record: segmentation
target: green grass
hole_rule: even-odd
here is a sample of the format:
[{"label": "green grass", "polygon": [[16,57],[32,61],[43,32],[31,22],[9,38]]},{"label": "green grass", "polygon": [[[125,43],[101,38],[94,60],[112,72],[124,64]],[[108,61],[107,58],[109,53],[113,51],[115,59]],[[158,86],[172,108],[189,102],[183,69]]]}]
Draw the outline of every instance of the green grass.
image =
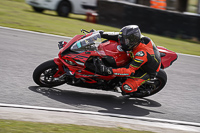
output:
[{"label": "green grass", "polygon": [[[69,36],[71,37],[77,34],[80,34],[80,30],[82,29],[86,29],[88,30],[93,28],[98,30],[100,29],[109,30],[114,31],[112,30],[119,31],[117,30],[119,29],[106,26],[89,23],[85,22],[85,18],[87,18],[83,15],[78,15],[70,14],[69,18],[65,18],[57,16],[56,12],[52,11],[45,11],[44,14],[37,13],[33,11],[31,7],[23,2],[18,2],[14,0],[8,0],[4,1],[0,1],[0,25],[10,27],[23,29],[35,31],[48,33],[60,35]],[[22,0],[17,0],[20,1]]]},{"label": "green grass", "polygon": [[0,133],[151,133],[153,132],[143,131],[138,131],[125,128],[117,127],[119,128],[104,128],[92,126],[83,126],[68,124],[56,124],[46,123],[28,122],[21,121],[5,120],[0,120]]},{"label": "green grass", "polygon": [[[37,13],[32,10],[31,6],[27,5],[24,1],[25,0],[1,0],[0,3],[0,26],[3,26],[15,28],[28,30],[47,33],[66,36],[72,37],[77,34],[83,34],[79,31],[82,29],[90,30],[91,29],[101,30],[108,31],[119,31],[120,29],[118,28],[106,26],[104,25],[96,24],[85,22],[86,16],[82,15],[80,15],[70,14],[69,18],[58,17],[55,11],[46,11],[43,13]],[[149,37],[154,41],[156,45],[163,46],[167,48],[176,52],[195,55],[200,55],[200,46],[199,42],[195,41],[188,41],[179,39],[175,39],[144,33],[143,34]]]},{"label": "green grass", "polygon": [[180,53],[195,55],[196,55],[200,56],[200,44],[196,42],[188,41],[184,41],[180,39],[174,39],[166,37],[164,37],[156,35],[148,34],[145,33],[143,34],[149,37],[153,40],[156,45],[163,46],[169,49],[170,50]]},{"label": "green grass", "polygon": [[188,4],[187,9],[188,12],[197,13],[198,5],[198,0],[188,0]]}]

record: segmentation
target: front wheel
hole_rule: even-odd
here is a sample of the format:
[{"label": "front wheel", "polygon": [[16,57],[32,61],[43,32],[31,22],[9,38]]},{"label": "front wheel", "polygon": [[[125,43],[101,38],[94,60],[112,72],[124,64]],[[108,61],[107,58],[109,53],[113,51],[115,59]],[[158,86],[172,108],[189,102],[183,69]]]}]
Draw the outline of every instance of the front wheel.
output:
[{"label": "front wheel", "polygon": [[167,81],[167,75],[163,69],[160,69],[160,70],[157,75],[156,78],[150,80],[145,83],[139,87],[137,91],[132,93],[131,92],[131,97],[141,98],[153,95],[156,93],[157,93],[162,90],[165,85]]},{"label": "front wheel", "polygon": [[55,60],[51,60],[47,61],[41,64],[34,70],[33,75],[33,79],[35,83],[42,87],[52,87],[61,85],[65,83],[67,81],[63,80],[55,80],[54,76],[58,70],[58,66],[57,65],[54,61]]}]

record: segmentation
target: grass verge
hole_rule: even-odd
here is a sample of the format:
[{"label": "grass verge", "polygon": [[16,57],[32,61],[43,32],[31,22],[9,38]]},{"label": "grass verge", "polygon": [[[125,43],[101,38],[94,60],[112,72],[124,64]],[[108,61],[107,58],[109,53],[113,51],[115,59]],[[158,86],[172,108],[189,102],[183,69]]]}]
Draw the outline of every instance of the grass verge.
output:
[{"label": "grass verge", "polygon": [[[85,22],[86,17],[84,15],[80,15],[70,14],[69,18],[65,18],[57,16],[56,12],[52,11],[46,11],[43,13],[37,13],[33,11],[31,7],[24,2],[24,0],[3,0],[1,1],[0,2],[0,26],[3,26],[15,28],[28,30],[47,33],[66,36],[72,37],[77,34],[81,34],[79,29],[84,29],[88,30],[92,29],[108,31],[119,31],[120,29],[118,28],[106,26],[104,25],[96,24]],[[169,49],[179,53],[198,55],[200,56],[200,44],[196,42],[185,41],[178,39],[174,39],[155,35],[144,33],[143,32],[144,35],[149,37],[154,41],[156,45],[163,46]]]},{"label": "grass verge", "polygon": [[0,120],[0,133],[22,133],[26,132],[27,133],[151,133],[153,132],[145,131],[139,131],[123,128],[120,127],[116,128],[104,128],[92,126],[84,126],[68,124],[56,124],[46,123],[28,122],[21,121],[7,120]]}]

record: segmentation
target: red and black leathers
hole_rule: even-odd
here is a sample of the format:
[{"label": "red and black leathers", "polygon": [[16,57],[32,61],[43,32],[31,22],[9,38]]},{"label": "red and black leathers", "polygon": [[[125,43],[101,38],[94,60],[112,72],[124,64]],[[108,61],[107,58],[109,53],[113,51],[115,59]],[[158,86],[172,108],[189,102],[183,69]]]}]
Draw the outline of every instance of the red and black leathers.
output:
[{"label": "red and black leathers", "polygon": [[155,76],[156,74],[160,69],[161,61],[160,54],[154,43],[147,37],[142,37],[140,44],[135,48],[131,51],[129,51],[130,56],[132,59],[133,60],[129,63],[128,67],[120,68],[116,69],[112,69],[114,74],[118,77],[129,77],[122,85],[122,90],[127,93],[131,93],[132,92],[137,91],[137,88],[152,76]]}]

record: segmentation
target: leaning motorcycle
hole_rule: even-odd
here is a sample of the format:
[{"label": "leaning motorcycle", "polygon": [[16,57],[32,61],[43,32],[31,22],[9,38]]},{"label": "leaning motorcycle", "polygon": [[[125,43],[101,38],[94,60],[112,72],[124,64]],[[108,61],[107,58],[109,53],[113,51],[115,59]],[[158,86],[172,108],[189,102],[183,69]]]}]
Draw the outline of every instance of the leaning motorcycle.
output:
[{"label": "leaning motorcycle", "polygon": [[[77,35],[72,38],[68,43],[64,41],[59,42],[58,46],[60,50],[57,57],[41,64],[34,70],[33,75],[33,79],[35,83],[42,87],[53,87],[61,85],[66,83],[70,85],[88,88],[95,89],[99,89],[112,91],[121,92],[121,87],[122,83],[127,79],[125,78],[117,77],[114,75],[110,75],[106,76],[101,74],[97,67],[98,60],[100,60],[108,67],[119,68],[127,65],[131,60],[129,53],[125,52],[121,49],[121,45],[117,41],[118,32],[105,32],[102,36],[102,31],[96,31],[92,30],[89,32],[85,30],[81,31],[86,34],[82,35]],[[138,88],[136,92],[126,94],[132,97],[140,98],[150,96],[162,90],[165,85],[167,81],[167,77],[166,73],[164,69],[170,66],[178,58],[176,53],[165,48],[160,46],[157,46],[161,56],[161,68],[157,75],[151,78]],[[105,38],[101,37],[104,36]]]}]

